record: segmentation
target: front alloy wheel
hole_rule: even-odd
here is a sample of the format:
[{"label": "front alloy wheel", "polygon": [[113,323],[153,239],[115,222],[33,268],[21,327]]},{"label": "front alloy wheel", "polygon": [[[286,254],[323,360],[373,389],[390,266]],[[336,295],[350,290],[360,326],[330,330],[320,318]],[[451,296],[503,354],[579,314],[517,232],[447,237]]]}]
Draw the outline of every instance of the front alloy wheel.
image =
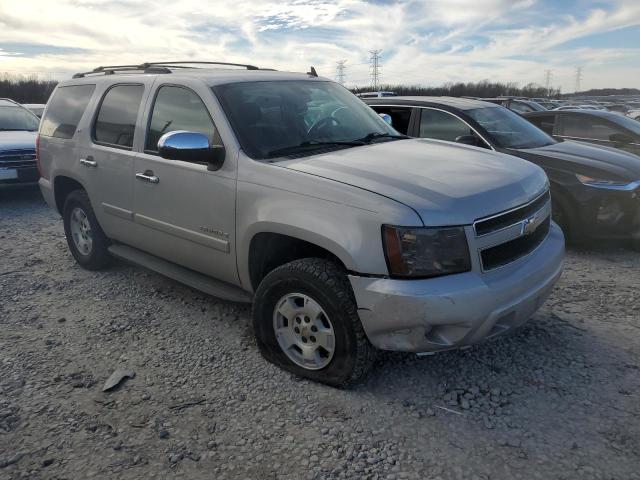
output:
[{"label": "front alloy wheel", "polygon": [[273,325],[278,342],[282,350],[292,362],[304,368],[312,370],[318,370],[323,368],[331,362],[335,349],[335,334],[330,320],[320,305],[312,297],[299,293],[293,293],[283,296],[276,304],[273,317]]},{"label": "front alloy wheel", "polygon": [[366,336],[359,318],[353,292],[345,270],[334,262],[318,258],[304,258],[286,263],[267,274],[256,290],[253,308],[253,323],[258,347],[267,360],[297,375],[334,386],[343,387],[362,381],[375,361],[376,353]]}]

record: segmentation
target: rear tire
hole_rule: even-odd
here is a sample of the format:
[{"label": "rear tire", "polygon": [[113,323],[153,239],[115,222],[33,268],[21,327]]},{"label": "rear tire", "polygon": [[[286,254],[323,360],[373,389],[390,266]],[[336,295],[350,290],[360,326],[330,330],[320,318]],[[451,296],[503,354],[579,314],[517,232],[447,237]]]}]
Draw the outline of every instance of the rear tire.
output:
[{"label": "rear tire", "polygon": [[100,226],[96,218],[87,193],[83,190],[75,190],[69,194],[65,200],[63,211],[64,230],[69,248],[76,261],[84,268],[90,270],[99,270],[105,268],[113,261],[107,249],[110,243]]},{"label": "rear tire", "polygon": [[[290,262],[275,269],[264,278],[256,291],[253,309],[253,322],[257,341],[260,351],[267,360],[298,376],[338,387],[344,387],[363,381],[375,361],[376,351],[367,338],[358,315],[355,299],[349,282],[344,271],[333,262],[316,258],[307,258]],[[330,332],[334,339],[324,349],[319,338],[312,337],[316,331],[320,335],[323,331]],[[310,349],[314,353],[304,356]],[[316,317],[320,323],[313,324]],[[289,344],[290,348],[280,346]]]}]

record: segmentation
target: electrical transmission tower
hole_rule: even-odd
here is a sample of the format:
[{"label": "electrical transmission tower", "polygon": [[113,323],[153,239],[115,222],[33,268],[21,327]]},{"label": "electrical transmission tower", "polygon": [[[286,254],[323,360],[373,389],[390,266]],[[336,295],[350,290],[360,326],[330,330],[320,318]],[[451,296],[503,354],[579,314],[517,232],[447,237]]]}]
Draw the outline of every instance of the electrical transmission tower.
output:
[{"label": "electrical transmission tower", "polygon": [[582,66],[578,66],[577,68],[576,66],[575,81],[575,92],[579,92],[581,88],[581,84],[583,76],[583,71],[584,67]]},{"label": "electrical transmission tower", "polygon": [[551,80],[553,75],[551,70],[545,70],[545,82],[546,94],[548,98],[550,95],[551,84]]},{"label": "electrical transmission tower", "polygon": [[370,61],[370,74],[372,82],[372,91],[378,91],[380,87],[379,79],[380,77],[380,66],[379,62],[380,54],[383,50],[379,49],[377,50],[371,50],[369,53],[371,54]]},{"label": "electrical transmission tower", "polygon": [[347,60],[341,60],[337,62],[336,63],[336,74],[338,83],[344,85],[345,79],[345,74],[346,64]]}]

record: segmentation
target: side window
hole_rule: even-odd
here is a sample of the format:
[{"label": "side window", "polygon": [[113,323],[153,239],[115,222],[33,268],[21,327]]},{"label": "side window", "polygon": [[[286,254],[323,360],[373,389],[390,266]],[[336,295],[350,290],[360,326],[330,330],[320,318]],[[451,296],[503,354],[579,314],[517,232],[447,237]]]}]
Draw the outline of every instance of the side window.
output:
[{"label": "side window", "polygon": [[555,115],[538,115],[534,117],[528,117],[527,119],[533,124],[542,130],[549,135],[553,135],[554,131],[555,119]]},{"label": "side window", "polygon": [[162,86],[158,90],[152,112],[145,145],[145,151],[156,152],[158,142],[161,136],[172,131],[182,130],[202,133],[208,136],[211,144],[221,144],[221,141],[206,107],[198,95],[186,88],[174,86]]},{"label": "side window", "polygon": [[40,135],[68,139],[72,138],[75,133],[79,122],[95,89],[95,85],[89,84],[58,87],[49,103],[46,113],[41,122]]},{"label": "side window", "polygon": [[598,118],[594,118],[587,115],[565,115],[563,118],[563,135],[571,137],[608,141],[610,136],[615,133],[620,133],[618,130]]},{"label": "side window", "polygon": [[94,138],[96,142],[128,148],[132,148],[136,121],[144,90],[143,85],[116,85],[108,90],[104,97],[100,106],[94,127]]},{"label": "side window", "polygon": [[386,107],[372,106],[376,113],[382,114],[382,113],[390,115],[392,119],[392,127],[397,131],[405,135],[408,133],[409,124],[411,116],[411,107]]},{"label": "side window", "polygon": [[420,137],[451,141],[455,141],[457,137],[474,134],[468,125],[458,118],[451,114],[442,111],[427,109],[422,109],[420,120]]}]

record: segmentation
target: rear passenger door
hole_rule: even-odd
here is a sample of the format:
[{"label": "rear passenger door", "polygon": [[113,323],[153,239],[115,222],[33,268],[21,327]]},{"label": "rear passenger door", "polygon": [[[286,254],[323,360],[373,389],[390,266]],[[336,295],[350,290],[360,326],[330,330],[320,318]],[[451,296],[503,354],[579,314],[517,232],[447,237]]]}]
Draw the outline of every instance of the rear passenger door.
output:
[{"label": "rear passenger door", "polygon": [[95,212],[101,226],[108,237],[126,243],[132,241],[133,203],[133,175],[134,155],[133,148],[136,125],[141,118],[143,105],[154,81],[150,78],[141,81],[110,84],[97,95],[93,109],[94,114],[90,124],[90,131],[83,135],[82,155],[77,159]]},{"label": "rear passenger door", "polygon": [[[131,173],[134,184],[134,192],[136,235],[134,246],[175,263],[230,283],[237,284],[238,279],[235,256],[235,217],[236,161],[228,149],[224,165],[217,171],[208,171],[206,165],[161,158],[157,150],[158,139],[164,134],[178,130],[205,133],[211,144],[223,145],[211,113],[220,115],[212,93],[206,86],[195,85],[191,88],[169,84],[160,84],[155,90],[147,110],[145,125],[146,135],[135,161],[135,171]],[[153,176],[153,182],[144,179]]]},{"label": "rear passenger door", "polygon": [[561,115],[558,122],[558,136],[563,139],[583,141],[616,148],[616,144],[609,139],[611,135],[617,133],[621,133],[621,130],[612,123],[594,116],[586,114],[570,114]]}]

